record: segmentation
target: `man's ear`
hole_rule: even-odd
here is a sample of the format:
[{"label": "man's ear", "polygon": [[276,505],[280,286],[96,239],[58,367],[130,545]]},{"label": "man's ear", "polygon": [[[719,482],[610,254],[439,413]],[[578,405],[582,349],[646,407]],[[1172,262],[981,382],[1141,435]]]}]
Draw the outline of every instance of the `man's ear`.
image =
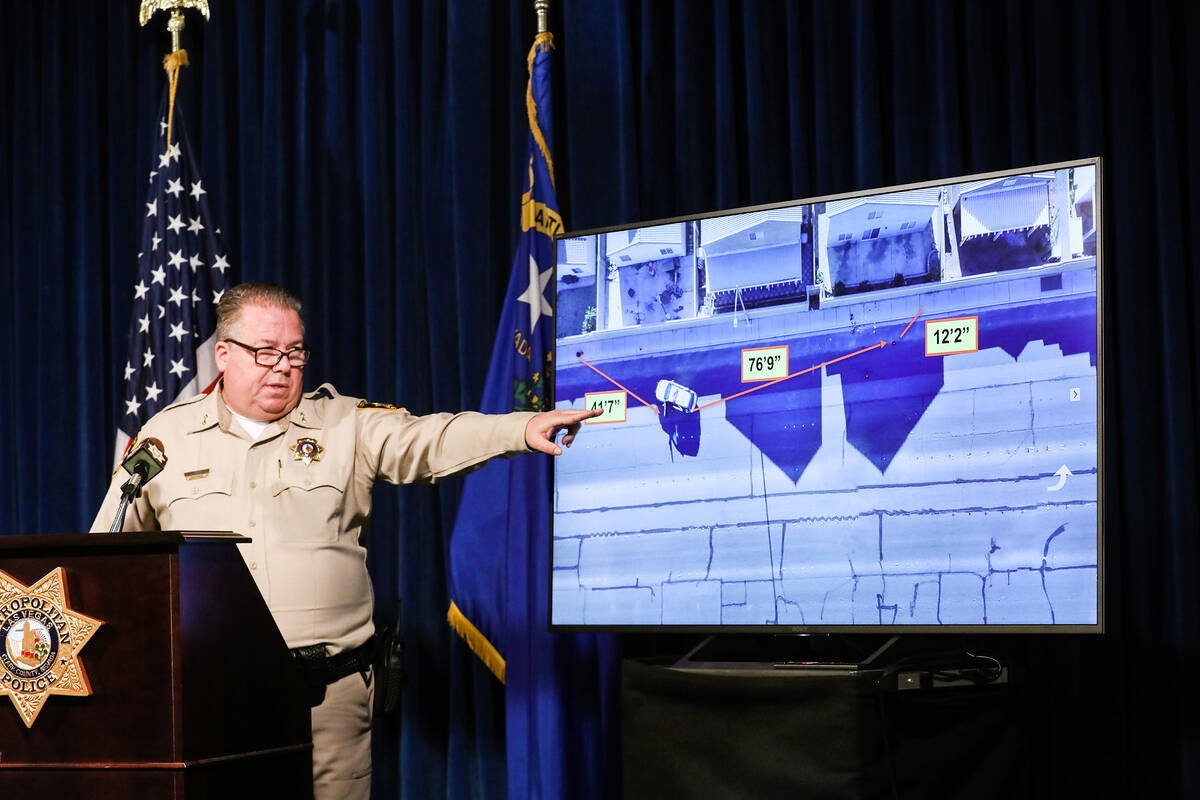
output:
[{"label": "man's ear", "polygon": [[214,352],[217,369],[219,373],[224,373],[226,369],[226,364],[230,354],[230,348],[227,342],[219,341],[215,345]]}]

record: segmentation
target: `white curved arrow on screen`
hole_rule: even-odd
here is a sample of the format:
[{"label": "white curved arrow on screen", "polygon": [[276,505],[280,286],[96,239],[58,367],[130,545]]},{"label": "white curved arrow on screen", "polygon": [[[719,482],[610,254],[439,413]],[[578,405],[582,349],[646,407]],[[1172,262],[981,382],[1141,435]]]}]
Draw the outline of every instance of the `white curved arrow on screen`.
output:
[{"label": "white curved arrow on screen", "polygon": [[1058,478],[1058,482],[1055,484],[1047,487],[1047,491],[1060,491],[1065,485],[1067,477],[1073,474],[1068,467],[1064,464],[1055,473]]}]

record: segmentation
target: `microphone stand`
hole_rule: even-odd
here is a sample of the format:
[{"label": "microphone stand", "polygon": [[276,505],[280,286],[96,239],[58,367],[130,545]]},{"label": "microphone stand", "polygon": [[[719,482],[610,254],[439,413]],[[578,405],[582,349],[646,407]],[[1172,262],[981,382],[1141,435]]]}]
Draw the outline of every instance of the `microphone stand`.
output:
[{"label": "microphone stand", "polygon": [[145,480],[146,471],[144,465],[139,465],[131,477],[122,487],[122,498],[115,518],[108,532],[118,532],[122,530],[128,507],[133,499],[140,495],[140,490]]}]

